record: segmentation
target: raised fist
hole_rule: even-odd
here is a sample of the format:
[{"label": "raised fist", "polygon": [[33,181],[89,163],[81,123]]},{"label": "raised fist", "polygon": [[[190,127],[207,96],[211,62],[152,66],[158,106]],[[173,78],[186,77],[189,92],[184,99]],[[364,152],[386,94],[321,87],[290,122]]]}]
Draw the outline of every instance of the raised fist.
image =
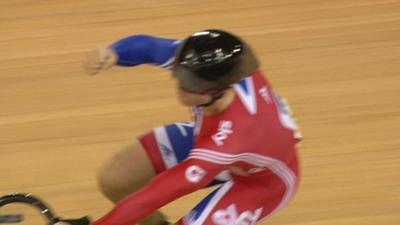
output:
[{"label": "raised fist", "polygon": [[110,68],[115,65],[118,60],[118,55],[110,48],[97,48],[93,50],[92,50],[88,53],[87,58],[85,64],[85,69],[88,74],[93,75],[106,70]]}]

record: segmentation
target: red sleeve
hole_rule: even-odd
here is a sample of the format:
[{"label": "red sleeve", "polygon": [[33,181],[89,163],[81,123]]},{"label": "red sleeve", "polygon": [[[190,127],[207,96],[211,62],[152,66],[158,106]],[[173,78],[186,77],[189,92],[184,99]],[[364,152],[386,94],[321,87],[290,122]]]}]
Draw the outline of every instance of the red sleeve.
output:
[{"label": "red sleeve", "polygon": [[92,225],[130,225],[134,224],[161,207],[172,201],[201,188],[207,185],[222,171],[226,169],[224,166],[207,162],[197,159],[188,159],[174,167],[158,175],[146,186],[142,189],[130,195],[115,206],[113,210],[98,220],[92,223]]}]

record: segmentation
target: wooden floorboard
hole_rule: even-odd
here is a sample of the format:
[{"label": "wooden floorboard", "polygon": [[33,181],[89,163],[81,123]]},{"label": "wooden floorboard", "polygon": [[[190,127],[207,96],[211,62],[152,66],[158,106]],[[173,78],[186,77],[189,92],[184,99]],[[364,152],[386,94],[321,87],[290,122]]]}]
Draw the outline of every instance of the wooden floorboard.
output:
[{"label": "wooden floorboard", "polygon": [[[265,223],[280,225],[398,225],[400,221],[400,69],[400,0],[286,0],[274,1],[256,0],[252,1],[232,0],[223,1],[163,0],[141,1],[115,0],[56,1],[44,0],[8,0],[0,2],[0,193],[14,192],[31,192],[45,199],[63,216],[78,216],[89,214],[96,218],[109,210],[111,205],[98,191],[95,180],[96,170],[105,159],[137,135],[158,125],[190,119],[188,110],[180,106],[175,99],[172,80],[168,72],[149,66],[133,68],[115,68],[94,78],[84,74],[82,64],[87,51],[98,46],[105,46],[122,37],[133,34],[148,34],[180,39],[197,30],[208,28],[222,28],[238,33],[251,43],[262,62],[262,68],[278,92],[289,99],[305,136],[300,151],[302,166],[301,186],[295,199],[289,206]],[[186,213],[207,192],[203,191],[167,206],[164,210],[174,221]]]}]

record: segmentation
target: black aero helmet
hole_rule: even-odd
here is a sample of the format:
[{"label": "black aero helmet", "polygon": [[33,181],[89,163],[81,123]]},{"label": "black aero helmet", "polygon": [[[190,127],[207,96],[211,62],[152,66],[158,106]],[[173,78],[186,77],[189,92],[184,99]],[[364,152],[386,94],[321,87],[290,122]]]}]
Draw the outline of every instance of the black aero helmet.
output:
[{"label": "black aero helmet", "polygon": [[258,69],[258,62],[250,47],[242,40],[234,35],[222,30],[204,30],[193,34],[187,38],[183,40],[175,55],[175,63],[173,69],[173,74],[176,77],[181,88],[187,91],[197,93],[212,93],[226,88],[242,79]]}]

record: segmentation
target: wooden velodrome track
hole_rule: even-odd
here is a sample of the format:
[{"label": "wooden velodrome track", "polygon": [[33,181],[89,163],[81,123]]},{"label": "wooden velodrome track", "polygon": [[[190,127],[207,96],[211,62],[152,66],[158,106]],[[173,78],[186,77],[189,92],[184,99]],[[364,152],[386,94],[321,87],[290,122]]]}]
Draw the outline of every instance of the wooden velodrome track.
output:
[{"label": "wooden velodrome track", "polygon": [[[31,192],[44,198],[64,217],[73,217],[89,214],[97,219],[112,206],[97,190],[95,179],[96,170],[103,161],[137,135],[155,126],[176,121],[189,120],[188,110],[180,106],[175,99],[172,80],[168,72],[151,66],[143,66],[131,69],[117,68],[95,77],[90,77],[83,72],[82,65],[86,52],[97,46],[106,45],[124,36],[141,33],[177,38],[182,38],[194,31],[206,28],[223,28],[240,34],[250,42],[261,59],[263,69],[280,94],[288,98],[296,114],[305,138],[300,150],[303,168],[301,187],[294,201],[286,208],[264,224],[302,225],[400,225],[400,0],[285,0],[273,1],[209,0],[205,1],[185,0],[153,1],[119,0],[52,1],[48,0],[2,0],[0,4],[0,194],[14,191]],[[174,220],[183,215],[204,195],[204,191],[167,206],[164,210]],[[27,224],[41,224],[36,221]]]}]

